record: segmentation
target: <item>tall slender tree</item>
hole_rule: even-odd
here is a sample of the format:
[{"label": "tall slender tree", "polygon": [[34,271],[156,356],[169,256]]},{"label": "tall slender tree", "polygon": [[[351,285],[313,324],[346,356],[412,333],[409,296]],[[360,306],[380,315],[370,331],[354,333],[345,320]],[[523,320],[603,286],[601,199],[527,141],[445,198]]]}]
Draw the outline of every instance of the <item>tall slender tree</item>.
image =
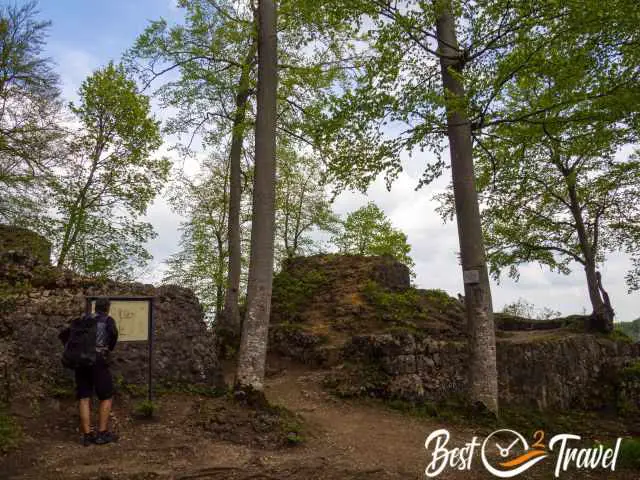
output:
[{"label": "tall slender tree", "polygon": [[278,161],[276,195],[276,261],[280,262],[287,258],[315,253],[322,249],[321,242],[311,234],[318,231],[335,232],[339,228],[340,222],[338,216],[333,213],[329,197],[325,189],[324,172],[319,159],[313,155],[297,153],[294,149],[280,145],[277,154]]},{"label": "tall slender tree", "polygon": [[465,91],[461,76],[464,68],[465,58],[460,51],[456,34],[456,27],[450,0],[436,0],[436,28],[442,81],[445,92],[447,116],[447,126],[453,183],[453,189],[465,293],[465,302],[470,344],[469,382],[471,398],[482,403],[493,412],[498,411],[498,394],[495,331],[488,271],[486,261],[478,201],[475,184],[471,124],[465,109]]},{"label": "tall slender tree", "polygon": [[[546,115],[542,123],[516,128],[505,125],[486,145],[491,154],[478,156],[479,177],[478,186],[484,201],[483,224],[487,237],[490,265],[496,278],[505,267],[511,276],[517,279],[519,263],[535,262],[566,274],[575,263],[584,269],[588,296],[592,309],[589,328],[606,332],[613,330],[614,310],[598,269],[605,261],[606,253],[623,250],[636,260],[640,243],[640,208],[637,200],[640,193],[640,163],[635,155],[621,160],[616,159],[616,147],[634,138],[619,122],[609,122],[606,118],[596,123],[593,111],[589,123],[571,128]],[[629,287],[633,289],[632,276],[640,271],[636,268],[628,272]]]},{"label": "tall slender tree", "polygon": [[[403,169],[401,153],[415,154],[428,149],[436,157],[426,164],[418,189],[442,174],[445,163],[441,156],[448,137],[457,185],[471,192],[469,149],[479,150],[500,124],[527,124],[544,112],[555,112],[569,105],[627,106],[635,105],[633,90],[637,85],[637,28],[632,27],[638,14],[633,0],[541,2],[505,0],[438,0],[418,2],[411,0],[355,0],[350,2],[325,2],[322,7],[345,22],[361,26],[365,46],[347,85],[327,91],[312,111],[324,118],[314,123],[317,143],[330,163],[331,178],[340,187],[353,187],[364,190],[382,172],[390,184]],[[524,71],[532,76],[540,69],[554,69],[569,77],[579,78],[568,96],[549,95],[536,105],[510,102],[509,92],[527,85],[518,74]],[[475,252],[463,254],[467,282],[478,282],[481,309],[469,309],[476,320],[486,323],[486,349],[474,352],[476,360],[493,356],[489,328],[491,313],[481,244],[476,233],[472,233],[469,243],[473,243]],[[492,369],[491,365],[474,362],[470,371],[470,399],[494,408],[498,399],[486,399],[490,385],[473,385],[492,381],[471,370],[477,367]],[[464,210],[459,232],[478,231],[473,196],[469,193],[462,198]],[[574,67],[583,56],[600,59],[600,67],[586,72],[576,71]],[[567,109],[559,120],[566,123],[580,120],[575,110]],[[483,344],[475,334],[474,345],[479,349]],[[467,240],[460,238],[461,248],[469,248]]]},{"label": "tall slender tree", "polygon": [[270,313],[273,272],[275,220],[276,142],[278,68],[276,3],[272,0],[259,0],[257,12],[258,20],[258,76],[257,111],[255,141],[255,169],[250,263],[247,293],[247,304],[243,327],[236,378],[237,389],[241,391],[248,389],[262,391],[263,387]]},{"label": "tall slender tree", "polygon": [[52,60],[46,57],[43,52],[50,21],[39,21],[36,1],[28,1],[21,4],[5,2],[0,7],[0,189],[0,221],[25,225],[33,228],[44,224],[37,219],[46,213],[42,203],[37,200],[43,195],[42,189],[52,167],[56,165],[58,141],[65,133],[61,127],[61,103],[59,99],[58,77],[54,71]]},{"label": "tall slender tree", "polygon": [[[230,138],[231,148],[229,152],[231,163],[229,217],[229,263],[224,315],[219,316],[221,328],[239,334],[240,324],[238,297],[241,252],[239,236],[239,188],[242,156],[251,150],[247,127],[253,123],[255,116],[255,97],[256,31],[255,18],[247,3],[225,0],[185,0],[178,3],[185,9],[185,24],[170,27],[165,20],[153,21],[126,57],[148,85],[173,70],[180,72],[180,78],[166,82],[157,92],[163,104],[178,109],[178,114],[168,123],[168,132],[187,133],[187,146],[199,135],[208,149]],[[344,62],[340,58],[343,47],[333,37],[344,30],[328,22],[314,4],[298,0],[283,1],[279,35],[283,39],[279,54],[284,79],[279,90],[279,135],[295,142],[308,141],[301,132],[305,108],[316,97],[315,92],[330,85],[341,73]]]},{"label": "tall slender tree", "polygon": [[[464,285],[468,298],[467,313],[470,335],[469,389],[471,401],[480,403],[493,412],[497,412],[498,402],[493,315],[477,198],[474,185],[472,127],[469,93],[464,89],[468,85],[475,94],[476,77],[468,72],[471,52],[464,46],[460,46],[457,37],[456,16],[464,15],[463,23],[469,27],[465,41],[477,40],[479,50],[499,36],[514,35],[513,29],[502,32],[478,30],[473,12],[466,10],[462,2],[445,0],[425,2],[375,0],[371,2],[363,1],[335,7],[337,13],[363,21],[363,15],[369,25],[364,38],[372,48],[364,51],[361,67],[354,71],[352,84],[343,93],[328,92],[328,105],[324,109],[326,119],[316,126],[318,143],[330,160],[332,179],[341,187],[354,187],[364,190],[379,173],[385,172],[389,185],[402,169],[399,156],[402,151],[427,148],[437,154],[437,161],[425,165],[425,171],[418,187],[428,183],[441,174],[445,164],[440,155],[448,138],[454,182]],[[387,125],[400,132],[394,136],[385,131]]]},{"label": "tall slender tree", "polygon": [[169,200],[175,211],[188,219],[181,223],[180,251],[172,255],[167,262],[169,268],[165,274],[163,281],[186,286],[194,291],[202,304],[207,318],[211,321],[218,318],[224,307],[228,254],[227,247],[229,190],[228,185],[230,175],[228,158],[213,155],[204,162],[196,178],[192,179],[180,174],[174,181],[170,189]]},{"label": "tall slender tree", "polygon": [[242,157],[246,123],[246,114],[250,98],[251,80],[250,76],[255,62],[257,40],[252,36],[250,46],[242,67],[236,94],[235,110],[233,120],[230,151],[229,156],[230,180],[229,187],[230,191],[229,200],[228,231],[228,272],[223,313],[219,319],[222,326],[230,330],[234,335],[239,336],[241,332],[241,321],[239,307],[239,298],[242,254],[241,247],[240,215],[242,188]]},{"label": "tall slender tree", "polygon": [[255,20],[246,6],[225,0],[195,0],[178,3],[185,11],[185,21],[183,25],[169,26],[165,20],[154,21],[138,39],[127,56],[129,63],[148,85],[173,71],[179,71],[179,79],[167,81],[156,92],[162,104],[176,109],[177,113],[168,123],[167,132],[187,135],[187,140],[182,144],[183,150],[189,150],[195,138],[200,137],[206,147],[229,142],[229,191],[227,233],[228,253],[227,277],[224,299],[224,310],[217,310],[216,328],[221,336],[239,336],[241,325],[238,305],[242,260],[240,222],[242,167],[243,154],[247,149],[247,127],[253,123],[254,115],[252,104],[255,94],[255,71],[257,47]]},{"label": "tall slender tree", "polygon": [[159,124],[151,115],[149,99],[138,92],[135,83],[127,77],[122,67],[110,63],[87,78],[79,89],[80,101],[70,106],[81,127],[69,137],[64,171],[52,179],[53,200],[60,214],[58,234],[56,238],[57,266],[70,268],[89,274],[129,274],[131,260],[143,265],[150,257],[142,245],[154,235],[151,225],[138,220],[154,197],[161,189],[168,176],[170,165],[166,158],[155,158],[153,154],[161,143]]}]

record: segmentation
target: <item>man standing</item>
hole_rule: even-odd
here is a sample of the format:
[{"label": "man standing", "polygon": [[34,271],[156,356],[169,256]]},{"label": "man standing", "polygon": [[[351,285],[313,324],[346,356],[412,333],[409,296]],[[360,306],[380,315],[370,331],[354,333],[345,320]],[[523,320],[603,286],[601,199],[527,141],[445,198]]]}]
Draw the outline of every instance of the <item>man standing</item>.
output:
[{"label": "man standing", "polygon": [[[86,446],[91,443],[104,444],[117,440],[116,436],[108,430],[108,422],[112,406],[113,386],[113,381],[109,366],[109,357],[117,342],[118,336],[117,326],[113,318],[109,316],[110,303],[107,298],[98,298],[95,303],[95,314],[84,314],[81,318],[73,320],[70,326],[62,331],[59,338],[65,346],[63,357],[63,364],[75,371],[76,392],[79,402],[80,424],[83,436],[82,443]],[[91,417],[90,407],[92,394],[94,390],[100,402],[99,409],[97,434],[92,432],[90,423]]]}]

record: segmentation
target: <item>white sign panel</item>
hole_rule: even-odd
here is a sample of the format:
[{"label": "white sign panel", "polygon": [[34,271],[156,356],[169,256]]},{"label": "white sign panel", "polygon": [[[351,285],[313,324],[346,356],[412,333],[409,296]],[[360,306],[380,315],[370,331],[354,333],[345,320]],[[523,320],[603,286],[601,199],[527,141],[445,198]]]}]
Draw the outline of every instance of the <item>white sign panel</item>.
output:
[{"label": "white sign panel", "polygon": [[[111,300],[111,303],[109,315],[115,320],[119,332],[118,341],[147,341],[149,338],[149,314],[150,302],[145,300]],[[92,301],[92,312],[95,312],[95,301]]]}]

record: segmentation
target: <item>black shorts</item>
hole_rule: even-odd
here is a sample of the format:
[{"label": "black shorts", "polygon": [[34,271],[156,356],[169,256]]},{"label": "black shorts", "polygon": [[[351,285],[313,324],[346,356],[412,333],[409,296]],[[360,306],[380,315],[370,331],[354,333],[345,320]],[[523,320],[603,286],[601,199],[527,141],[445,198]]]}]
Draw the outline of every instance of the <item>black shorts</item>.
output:
[{"label": "black shorts", "polygon": [[78,399],[89,398],[92,396],[94,390],[99,400],[107,400],[112,398],[113,394],[113,379],[108,365],[102,362],[98,362],[93,367],[83,367],[75,370],[76,394]]}]

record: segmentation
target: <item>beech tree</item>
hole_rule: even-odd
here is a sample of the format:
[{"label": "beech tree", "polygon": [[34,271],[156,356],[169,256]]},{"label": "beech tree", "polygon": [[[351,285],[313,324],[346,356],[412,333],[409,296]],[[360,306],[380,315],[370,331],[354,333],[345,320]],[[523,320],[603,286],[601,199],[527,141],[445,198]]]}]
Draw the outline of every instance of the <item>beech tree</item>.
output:
[{"label": "beech tree", "polygon": [[228,246],[226,291],[224,297],[224,316],[218,311],[218,326],[239,335],[241,322],[238,302],[240,291],[242,252],[240,226],[242,163],[247,139],[246,130],[253,120],[251,100],[255,87],[255,68],[257,48],[255,25],[252,12],[246,7],[226,1],[195,0],[178,2],[185,11],[185,24],[170,27],[165,20],[153,21],[139,38],[127,56],[132,69],[136,71],[147,86],[175,71],[180,77],[162,84],[155,93],[163,107],[175,109],[176,113],[169,121],[165,129],[167,133],[179,134],[187,137],[182,146],[183,151],[189,151],[195,138],[200,138],[205,146],[216,145],[229,141],[229,166],[227,232],[226,237]]},{"label": "beech tree", "polygon": [[350,213],[342,224],[342,228],[333,236],[332,241],[338,248],[340,253],[346,254],[390,256],[411,268],[415,265],[409,254],[412,247],[408,244],[406,234],[394,228],[382,210],[372,202]]},{"label": "beech tree", "polygon": [[61,105],[59,98],[58,77],[54,71],[52,61],[43,55],[43,51],[50,22],[38,20],[37,2],[31,1],[20,4],[6,4],[0,6],[0,93],[0,187],[2,191],[0,198],[0,220],[33,227],[33,221],[40,215],[44,214],[42,203],[37,200],[42,194],[43,184],[57,158],[57,142],[63,133],[59,125]]},{"label": "beech tree", "polygon": [[242,333],[236,377],[236,389],[240,391],[253,390],[262,392],[263,388],[270,314],[274,255],[275,211],[276,139],[278,68],[276,4],[273,0],[259,0],[257,13],[258,21],[258,63],[257,110],[255,136],[255,171],[253,195],[253,210],[251,236],[251,250],[247,294],[247,304]]},{"label": "beech tree", "polygon": [[[637,200],[640,196],[640,163],[636,154],[630,158],[616,159],[616,135],[621,141],[617,124],[584,125],[574,128],[561,127],[550,118],[547,123],[528,128],[509,129],[508,137],[496,137],[491,143],[492,158],[481,156],[479,163],[479,184],[484,202],[483,221],[489,249],[489,259],[494,275],[498,278],[505,267],[511,277],[518,278],[518,265],[534,261],[566,275],[575,263],[584,269],[588,295],[593,311],[592,328],[602,331],[612,331],[614,310],[598,270],[610,252],[624,251],[637,261],[640,248],[640,207]],[[637,268],[628,272],[629,289],[634,287],[632,278],[639,273]]]},{"label": "beech tree", "polygon": [[[240,323],[238,304],[241,252],[239,226],[240,197],[239,190],[242,172],[241,159],[251,150],[249,133],[255,117],[256,48],[257,44],[255,15],[248,3],[241,3],[224,0],[185,0],[178,3],[185,11],[185,24],[170,27],[165,20],[153,21],[128,54],[129,64],[138,72],[145,83],[150,84],[171,72],[179,72],[179,77],[164,84],[156,92],[163,106],[174,108],[178,112],[168,123],[167,132],[187,135],[183,146],[190,147],[195,138],[201,138],[205,148],[217,147],[228,141],[231,145],[229,152],[231,164],[228,234],[229,252],[228,278],[224,315],[220,324],[239,333]],[[328,87],[341,74],[344,63],[340,56],[343,48],[332,36],[345,29],[337,28],[325,18],[313,3],[290,0],[281,3],[282,14],[278,32],[282,40],[279,53],[282,79],[278,93],[279,99],[278,132],[281,137],[288,137],[288,142],[308,142],[303,133],[306,107],[314,100],[319,89]]]},{"label": "beech tree", "polygon": [[[487,44],[487,37],[478,39],[471,6],[444,0],[430,2],[355,2],[348,7],[336,7],[338,14],[353,15],[360,20],[364,14],[372,24],[365,35],[372,50],[367,51],[361,68],[357,69],[353,77],[353,86],[340,95],[330,92],[326,118],[314,131],[331,162],[332,179],[342,186],[356,187],[364,190],[379,173],[386,172],[389,184],[402,169],[399,159],[401,151],[428,148],[438,153],[443,150],[443,138],[448,137],[452,171],[470,339],[469,387],[471,400],[496,413],[498,409],[497,375],[494,325],[491,298],[474,176],[472,153],[472,133],[466,81],[466,67],[471,54],[465,45],[459,45],[455,14],[464,14],[471,27],[467,41],[480,40],[480,50]],[[441,173],[444,163],[439,156],[435,164],[427,165],[420,186],[429,182]],[[407,124],[408,128],[391,138],[382,129],[389,123]],[[506,33],[483,31],[495,43]],[[515,29],[505,32],[515,36]]]},{"label": "beech tree", "polygon": [[[547,55],[513,71],[508,87],[493,93],[496,103],[521,117],[514,119],[494,120],[486,134],[476,137],[476,171],[484,205],[483,224],[489,248],[489,261],[496,278],[505,267],[517,279],[518,264],[535,261],[565,274],[576,263],[584,268],[588,294],[592,307],[590,328],[607,332],[613,328],[613,309],[598,269],[609,252],[626,251],[635,263],[627,278],[631,289],[637,272],[638,228],[640,218],[634,197],[638,192],[638,166],[636,158],[616,160],[616,153],[623,145],[638,142],[637,115],[632,106],[640,101],[639,74],[630,62],[638,61],[633,47],[640,39],[625,11],[618,9],[624,1],[605,6],[589,2],[581,8],[570,2],[567,9],[557,10],[561,20],[551,18],[541,25],[543,38],[552,31],[551,40],[539,43]],[[531,45],[521,41],[511,54],[532,56]]]},{"label": "beech tree", "polygon": [[325,189],[324,172],[318,159],[308,154],[300,154],[291,148],[286,148],[281,146],[278,150],[278,167],[276,197],[276,259],[279,263],[284,259],[302,255],[309,255],[317,252],[322,249],[319,241],[313,237],[313,233],[324,232],[335,232],[339,227],[339,218],[333,212]]},{"label": "beech tree", "polygon": [[223,310],[227,271],[228,251],[227,247],[229,190],[229,170],[228,159],[220,159],[213,157],[205,163],[193,180],[182,175],[174,182],[170,190],[169,200],[175,211],[188,218],[181,225],[180,251],[172,255],[167,261],[168,269],[163,278],[164,282],[186,286],[196,293],[208,317],[212,319],[220,315]]},{"label": "beech tree", "polygon": [[[470,400],[497,412],[497,380],[491,298],[474,182],[473,157],[500,124],[525,124],[536,114],[554,111],[569,104],[579,106],[597,102],[603,109],[638,104],[632,101],[637,80],[637,9],[630,0],[616,0],[611,3],[593,1],[539,2],[500,0],[467,2],[454,0],[434,0],[429,2],[373,0],[342,3],[325,2],[331,14],[361,26],[365,45],[361,59],[345,88],[329,90],[314,111],[324,118],[315,128],[317,143],[329,160],[332,179],[340,186],[365,190],[372,180],[384,172],[391,183],[402,169],[400,152],[414,154],[428,149],[436,158],[426,165],[418,189],[441,174],[445,164],[441,156],[448,138],[470,335],[471,359],[469,370]],[[548,96],[533,109],[529,104],[508,102],[509,91],[518,87],[518,73],[527,72],[533,76],[538,69],[554,69],[569,76],[575,73],[571,62],[584,56],[601,59],[604,68],[576,74],[581,75],[568,97]],[[578,119],[568,109],[560,120],[570,123]]]},{"label": "beech tree", "polygon": [[53,202],[59,213],[55,247],[58,267],[64,266],[88,274],[107,274],[125,277],[131,276],[133,267],[144,265],[150,257],[143,244],[155,235],[151,225],[138,220],[167,180],[170,164],[168,160],[155,158],[153,154],[161,142],[158,122],[152,118],[148,98],[138,92],[135,83],[127,77],[122,67],[111,64],[96,71],[83,82],[79,91],[80,101],[70,107],[80,126],[67,140],[64,170],[51,180]]}]

